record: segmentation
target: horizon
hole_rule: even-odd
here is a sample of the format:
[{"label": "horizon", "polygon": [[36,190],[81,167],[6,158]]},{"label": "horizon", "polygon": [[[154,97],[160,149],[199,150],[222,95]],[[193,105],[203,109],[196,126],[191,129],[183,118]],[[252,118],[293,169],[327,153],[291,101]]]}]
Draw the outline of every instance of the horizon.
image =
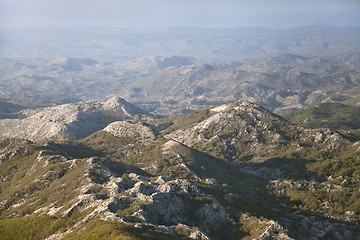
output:
[{"label": "horizon", "polygon": [[80,28],[87,29],[85,28],[98,29],[105,29],[122,30],[137,31],[135,32],[146,31],[164,30],[171,29],[189,29],[212,30],[217,30],[222,31],[220,30],[245,29],[243,30],[250,29],[255,29],[262,30],[260,29],[269,30],[285,30],[303,28],[319,27],[320,28],[352,28],[356,29],[360,28],[360,24],[357,26],[339,26],[329,25],[315,24],[292,26],[285,26],[281,28],[260,26],[246,26],[230,27],[232,26],[224,27],[214,27],[208,26],[210,27],[189,26],[181,25],[177,26],[147,27],[140,28],[133,27],[111,26],[96,25],[76,24],[70,25],[46,25],[26,26],[8,27],[4,27],[0,26],[0,30],[6,31],[9,30],[9,31],[27,29],[54,29],[56,28],[65,30],[75,28]]}]

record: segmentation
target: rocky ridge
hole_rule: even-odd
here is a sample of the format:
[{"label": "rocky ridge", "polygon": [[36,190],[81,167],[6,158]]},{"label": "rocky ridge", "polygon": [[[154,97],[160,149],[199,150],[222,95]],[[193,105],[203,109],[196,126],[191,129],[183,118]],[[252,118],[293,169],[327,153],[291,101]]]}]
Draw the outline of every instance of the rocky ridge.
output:
[{"label": "rocky ridge", "polygon": [[307,145],[328,144],[325,149],[330,151],[335,149],[346,142],[339,134],[328,129],[304,129],[288,122],[281,117],[268,111],[263,108],[251,103],[239,100],[235,102],[208,109],[207,116],[204,120],[175,131],[165,136],[166,138],[173,139],[186,145],[204,150],[204,146],[209,146],[211,152],[217,157],[225,157],[225,159],[233,161],[242,161],[242,153],[258,155],[259,159],[263,155],[279,152],[282,148],[287,147],[300,150],[302,147]]},{"label": "rocky ridge", "polygon": [[134,119],[140,120],[151,116],[141,109],[133,105],[118,97],[115,97],[104,102],[90,103],[75,103],[67,104],[51,107],[23,110],[19,114],[23,117],[12,119],[0,119],[0,138],[19,138],[28,139],[33,141],[46,140],[74,140],[83,138],[103,128],[110,123],[117,120]]},{"label": "rocky ridge", "polygon": [[[35,216],[50,215],[60,219],[75,219],[71,226],[51,232],[47,239],[60,239],[75,233],[94,218],[121,223],[142,231],[146,229],[158,230],[175,236],[196,239],[296,239],[300,238],[315,239],[334,236],[338,239],[355,239],[359,237],[357,201],[360,181],[358,176],[359,142],[350,142],[337,133],[328,129],[306,129],[293,124],[255,104],[242,101],[235,101],[181,117],[165,119],[152,119],[147,124],[138,120],[116,121],[101,130],[78,142],[58,142],[34,143],[21,140],[1,140],[1,175],[0,216],[10,219],[27,215]],[[20,178],[25,180],[11,185]]]}]

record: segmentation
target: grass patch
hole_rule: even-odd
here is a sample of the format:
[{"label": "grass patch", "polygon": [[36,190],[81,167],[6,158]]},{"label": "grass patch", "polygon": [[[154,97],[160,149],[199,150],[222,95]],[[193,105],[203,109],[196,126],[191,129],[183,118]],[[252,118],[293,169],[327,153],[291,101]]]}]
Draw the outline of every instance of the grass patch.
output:
[{"label": "grass patch", "polygon": [[154,239],[162,240],[169,239],[169,240],[178,238],[169,234],[163,233],[157,231],[151,230],[146,230],[125,225],[120,223],[103,221],[101,220],[90,220],[87,224],[76,229],[71,233],[64,238],[64,240],[100,240],[104,239],[111,240],[131,240]]}]

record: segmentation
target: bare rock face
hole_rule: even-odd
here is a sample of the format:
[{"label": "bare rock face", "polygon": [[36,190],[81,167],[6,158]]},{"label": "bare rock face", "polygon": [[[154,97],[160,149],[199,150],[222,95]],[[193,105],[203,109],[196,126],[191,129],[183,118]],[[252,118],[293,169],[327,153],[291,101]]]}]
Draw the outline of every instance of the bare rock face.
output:
[{"label": "bare rock face", "polygon": [[146,112],[118,97],[115,97],[107,101],[94,103],[90,102],[84,103],[74,103],[61,105],[52,107],[40,108],[32,110],[24,110],[20,113],[25,117],[14,119],[4,119],[0,120],[0,138],[21,138],[36,141],[47,139],[54,140],[73,140],[80,139],[87,136],[96,131],[100,130],[110,123],[114,121],[129,119],[139,119],[146,118]]},{"label": "bare rock face", "polygon": [[139,122],[119,121],[115,122],[113,122],[103,129],[103,131],[107,132],[117,137],[128,137],[140,139],[144,141],[150,141],[155,139],[155,135],[151,128],[143,123]]},{"label": "bare rock face", "polygon": [[[188,146],[204,145],[209,144],[212,146],[210,150],[215,148],[220,149],[225,156],[229,159],[237,159],[236,153],[239,153],[238,149],[246,149],[252,153],[267,151],[274,151],[279,143],[284,142],[290,138],[289,133],[296,130],[295,126],[285,121],[278,116],[255,104],[243,101],[235,101],[235,102],[222,105],[209,109],[208,117],[201,121],[175,131],[167,135],[166,138],[175,140]],[[272,130],[275,124],[284,125],[288,131],[281,131],[277,132]]]},{"label": "bare rock face", "polygon": [[[82,178],[87,184],[78,189],[79,194],[76,198],[72,199],[68,208],[56,208],[52,205],[46,206],[37,210],[37,213],[58,214],[65,216],[71,216],[76,210],[81,212],[87,209],[93,208],[93,210],[72,228],[60,236],[61,235],[53,235],[54,239],[59,239],[71,231],[76,227],[95,217],[105,220],[122,222],[122,223],[142,225],[148,227],[173,234],[180,228],[185,228],[189,230],[188,237],[195,239],[209,239],[205,233],[200,229],[192,229],[193,221],[189,216],[189,202],[185,199],[190,199],[199,196],[201,192],[197,184],[186,179],[172,179],[162,176],[152,180],[145,176],[132,172],[119,177],[113,170],[117,163],[100,159],[92,158],[72,161],[80,161],[86,166],[86,173]],[[216,228],[221,221],[225,221],[226,214],[226,210],[218,201],[214,199],[214,204],[203,204],[202,208],[194,214],[204,220],[200,228],[205,229],[207,224],[213,224]],[[43,154],[39,154],[39,159],[37,164],[47,164],[49,157]],[[216,210],[212,207],[216,204]],[[64,159],[65,162],[71,161]]]}]

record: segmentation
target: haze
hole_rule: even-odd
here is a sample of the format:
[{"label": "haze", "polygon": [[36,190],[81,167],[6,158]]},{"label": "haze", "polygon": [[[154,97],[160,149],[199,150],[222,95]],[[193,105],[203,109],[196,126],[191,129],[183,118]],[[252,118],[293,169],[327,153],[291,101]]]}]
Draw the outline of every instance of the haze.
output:
[{"label": "haze", "polygon": [[31,1],[25,0],[0,0],[0,28],[11,28],[41,26],[57,26],[80,25],[105,26],[128,28],[154,28],[179,26],[217,28],[246,27],[258,27],[281,28],[310,25],[345,26],[360,26],[360,1],[354,0],[327,0],[315,1],[307,0],[303,1],[279,0],[270,1],[266,0],[247,1],[241,0],[227,0],[223,1],[207,0],[150,0],[85,0],[35,0]]}]

